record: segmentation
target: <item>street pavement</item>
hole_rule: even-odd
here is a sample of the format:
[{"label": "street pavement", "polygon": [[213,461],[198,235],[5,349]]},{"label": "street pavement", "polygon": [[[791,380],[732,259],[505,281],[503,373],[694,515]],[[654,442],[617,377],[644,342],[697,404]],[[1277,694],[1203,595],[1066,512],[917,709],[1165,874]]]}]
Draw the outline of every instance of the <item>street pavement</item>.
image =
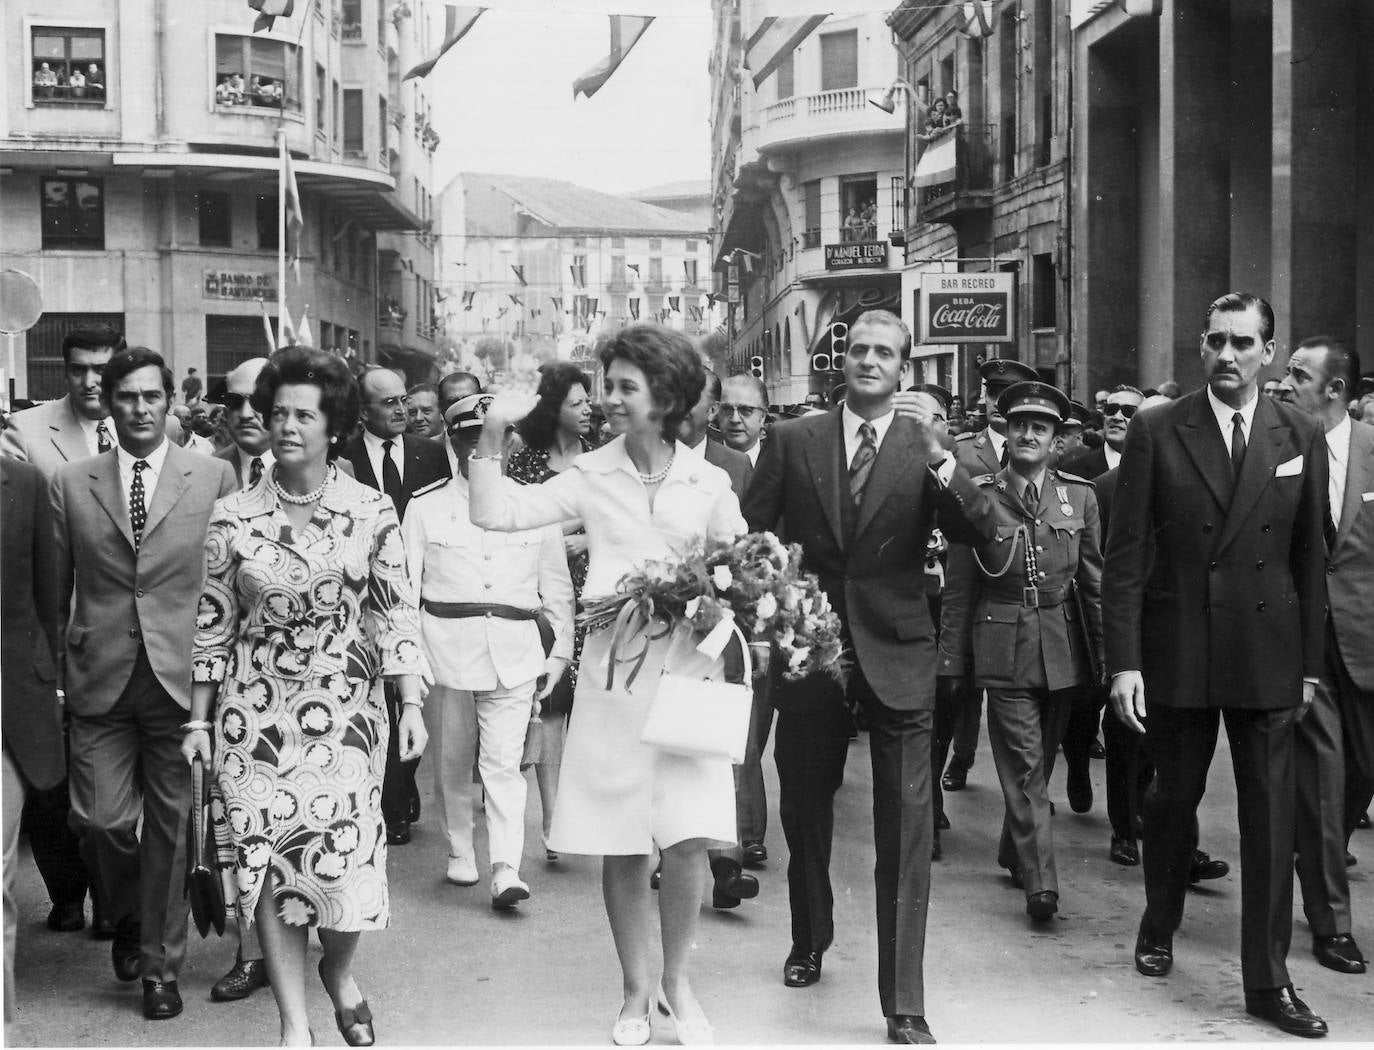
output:
[{"label": "street pavement", "polygon": [[[994,858],[1002,804],[985,736],[966,790],[946,796],[952,830],[944,833],[944,859],[934,866],[926,963],[927,1018],[942,1043],[1266,1042],[1287,1037],[1245,1015],[1238,956],[1240,879],[1230,759],[1224,743],[1218,749],[1201,815],[1202,848],[1232,863],[1232,875],[1191,891],[1171,977],[1148,980],[1135,972],[1130,954],[1144,897],[1140,870],[1110,863],[1101,761],[1092,763],[1097,804],[1081,817],[1068,811],[1061,763],[1053,782],[1062,909],[1056,920],[1036,928]],[[444,882],[445,843],[428,809],[411,842],[390,852],[393,928],[363,937],[354,969],[375,1014],[379,1043],[432,1045],[607,1044],[621,997],[619,972],[601,901],[598,861],[571,857],[546,865],[539,837],[539,804],[531,776],[524,872],[533,897],[508,914],[492,911],[487,884],[462,889]],[[836,894],[836,937],[818,986],[787,990],[780,970],[789,945],[784,842],[776,819],[770,824],[761,895],[732,912],[715,912],[704,901],[694,967],[694,986],[722,1044],[874,1044],[886,1038],[877,998],[872,876],[871,777],[865,736],[851,746],[845,783],[838,797],[833,871]],[[107,943],[45,930],[46,900],[26,849],[20,854],[17,1020],[4,1027],[7,1046],[274,1045],[278,1034],[275,1004],[266,989],[237,1004],[212,1003],[208,988],[232,961],[226,945],[194,934],[180,985],[187,1010],[174,1022],[144,1022],[137,984],[122,985],[112,977]],[[1300,995],[1330,1023],[1333,1041],[1374,1041],[1374,975],[1343,976],[1321,968],[1310,955],[1310,937],[1297,902],[1289,966]],[[1374,832],[1357,832],[1352,847],[1361,863],[1351,870],[1356,940],[1374,949]],[[313,979],[308,984],[313,1031],[321,1045],[342,1045],[324,992]],[[771,806],[776,815],[776,778],[770,755],[766,762]],[[655,1027],[654,1044],[672,1044],[672,1029]],[[426,804],[431,797],[429,772],[421,765]],[[485,843],[479,820],[479,868],[485,860]]]}]

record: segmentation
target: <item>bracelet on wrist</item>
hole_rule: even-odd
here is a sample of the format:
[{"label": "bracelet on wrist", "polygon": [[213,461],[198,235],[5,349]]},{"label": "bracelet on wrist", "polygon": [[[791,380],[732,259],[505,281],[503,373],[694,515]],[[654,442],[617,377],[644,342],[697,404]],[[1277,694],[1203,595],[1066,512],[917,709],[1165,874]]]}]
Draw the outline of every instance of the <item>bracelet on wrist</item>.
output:
[{"label": "bracelet on wrist", "polygon": [[402,706],[412,706],[422,710],[424,707],[424,702],[416,697],[411,699],[402,699]]},{"label": "bracelet on wrist", "polygon": [[503,457],[503,453],[480,454],[475,452],[469,455],[469,462],[478,461],[500,461]]},{"label": "bracelet on wrist", "polygon": [[213,728],[213,723],[206,720],[191,720],[181,725],[180,729],[183,733],[200,732],[210,732]]}]

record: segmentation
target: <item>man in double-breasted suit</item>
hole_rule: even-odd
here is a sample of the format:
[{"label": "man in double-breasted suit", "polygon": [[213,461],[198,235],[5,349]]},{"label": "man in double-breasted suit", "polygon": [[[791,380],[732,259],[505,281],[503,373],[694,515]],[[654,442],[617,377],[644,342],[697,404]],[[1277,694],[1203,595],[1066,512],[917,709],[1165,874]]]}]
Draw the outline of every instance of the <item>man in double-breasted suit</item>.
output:
[{"label": "man in double-breasted suit", "polygon": [[143,1011],[148,1019],[168,1019],[182,1012],[177,979],[185,948],[187,907],[183,894],[186,820],[191,798],[188,770],[180,749],[190,698],[189,660],[203,578],[205,537],[214,501],[235,489],[233,470],[223,461],[183,450],[165,437],[164,422],[173,393],[173,376],[158,353],[139,346],[112,356],[102,375],[102,394],[110,408],[118,442],[113,452],[60,467],[51,486],[65,689],[70,719],[72,821],[88,864],[95,870],[106,913],[117,923],[111,959],[119,980],[143,979]]},{"label": "man in double-breasted suit", "polygon": [[1285,966],[1291,935],[1294,798],[1294,723],[1311,705],[1323,666],[1324,570],[1322,527],[1327,481],[1327,452],[1318,423],[1259,394],[1257,377],[1274,353],[1272,308],[1249,293],[1230,293],[1209,305],[1200,350],[1207,386],[1170,404],[1135,415],[1129,429],[1115,490],[1103,588],[1106,655],[1112,678],[1110,702],[1127,727],[1144,732],[1157,775],[1144,800],[1144,869],[1147,900],[1134,951],[1136,967],[1147,976],[1164,976],[1172,968],[1172,936],[1181,921],[1197,833],[1194,820],[1223,717],[1230,742],[1236,779],[1242,870],[1241,964],[1247,1011],[1297,1035],[1325,1035],[1326,1025],[1295,995]]},{"label": "man in double-breasted suit", "polygon": [[1347,408],[1359,381],[1359,357],[1343,343],[1326,335],[1303,340],[1290,356],[1278,397],[1319,421],[1325,431],[1328,456],[1328,518],[1326,522],[1327,594],[1325,661],[1311,712],[1298,724],[1296,741],[1298,873],[1315,956],[1322,965],[1343,973],[1364,973],[1367,965],[1352,935],[1350,892],[1344,856],[1350,836],[1374,789],[1374,426],[1352,420]]},{"label": "man in double-breasted suit", "polygon": [[788,875],[793,944],[784,966],[784,982],[793,988],[816,983],[833,936],[833,900],[828,871],[833,833],[833,797],[842,780],[851,723],[845,702],[862,705],[868,721],[873,772],[879,996],[890,1040],[907,1043],[933,1042],[925,1017],[923,961],[932,841],[930,760],[935,661],[935,633],[921,581],[930,531],[937,511],[944,534],[953,541],[988,539],[995,525],[992,504],[939,442],[929,396],[898,390],[909,368],[911,335],[899,318],[885,310],[864,312],[851,326],[845,363],[846,401],[834,410],[781,423],[765,446],[742,508],[751,530],[783,528],[785,539],[802,544],[804,569],[815,573],[843,622],[854,660],[846,692],[823,674],[780,686],[775,693],[778,718],[774,747],[780,782],[780,815],[790,852]]},{"label": "man in double-breasted suit", "polygon": [[47,486],[41,472],[31,464],[0,457],[0,570],[5,584],[0,590],[0,762],[3,767],[3,832],[4,988],[7,1019],[12,1013],[17,914],[13,894],[21,817],[27,792],[49,790],[65,779],[65,747],[56,687],[55,647],[57,628],[56,592],[53,583],[53,538]]},{"label": "man in double-breasted suit", "polygon": [[[360,381],[362,431],[346,443],[341,460],[347,462],[356,480],[390,495],[402,522],[412,497],[440,487],[453,476],[445,444],[410,434],[406,387],[399,375],[390,369],[374,366],[363,372]],[[420,799],[415,777],[420,759],[400,760],[398,722],[401,706],[395,688],[388,684],[385,692],[391,729],[381,805],[389,845],[402,845],[410,842],[410,823],[420,817]]]}]

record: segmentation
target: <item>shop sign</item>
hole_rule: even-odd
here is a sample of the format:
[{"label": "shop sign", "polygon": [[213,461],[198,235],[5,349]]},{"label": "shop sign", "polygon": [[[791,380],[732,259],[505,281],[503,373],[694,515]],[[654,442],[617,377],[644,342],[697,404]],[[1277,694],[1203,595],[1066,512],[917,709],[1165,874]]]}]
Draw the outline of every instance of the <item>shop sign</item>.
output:
[{"label": "shop sign", "polygon": [[1006,272],[980,273],[928,273],[921,274],[921,343],[1014,343],[1012,330],[1014,274]]},{"label": "shop sign", "polygon": [[824,245],[826,270],[842,270],[858,268],[888,268],[888,246],[886,241],[865,241],[863,242],[847,242]]},{"label": "shop sign", "polygon": [[203,298],[210,299],[252,301],[261,299],[274,302],[277,298],[277,282],[275,274],[256,272],[236,272],[205,268],[203,272]]}]

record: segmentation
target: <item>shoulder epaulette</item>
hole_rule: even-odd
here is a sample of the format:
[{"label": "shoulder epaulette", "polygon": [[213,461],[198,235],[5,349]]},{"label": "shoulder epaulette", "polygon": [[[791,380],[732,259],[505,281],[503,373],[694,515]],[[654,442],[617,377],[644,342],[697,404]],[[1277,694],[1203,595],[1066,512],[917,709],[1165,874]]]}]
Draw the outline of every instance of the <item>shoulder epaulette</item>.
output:
[{"label": "shoulder epaulette", "polygon": [[419,488],[413,493],[411,498],[414,499],[424,495],[438,490],[447,484],[452,479],[446,478],[441,478]]},{"label": "shoulder epaulette", "polygon": [[1093,482],[1081,476],[1066,472],[1061,469],[1056,468],[1054,472],[1056,477],[1062,480],[1075,484],[1093,487]]}]

